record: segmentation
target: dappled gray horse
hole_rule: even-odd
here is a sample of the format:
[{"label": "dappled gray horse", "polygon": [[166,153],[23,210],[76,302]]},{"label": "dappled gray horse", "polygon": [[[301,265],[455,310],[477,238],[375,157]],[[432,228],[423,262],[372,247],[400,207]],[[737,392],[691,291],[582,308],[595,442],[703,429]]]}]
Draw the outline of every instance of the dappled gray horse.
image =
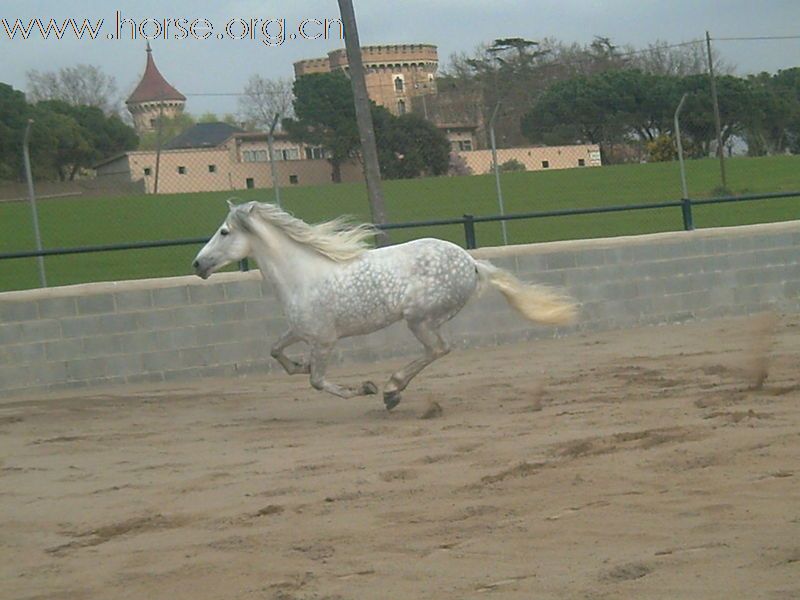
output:
[{"label": "dappled gray horse", "polygon": [[[368,241],[377,231],[370,225],[349,226],[342,218],[312,226],[271,204],[252,202],[236,206],[229,201],[229,215],[192,262],[195,272],[203,279],[228,264],[252,255],[264,277],[272,281],[290,327],[274,345],[271,353],[289,374],[309,373],[312,386],[344,398],[377,393],[378,387],[369,380],[354,388],[327,381],[325,374],[327,361],[337,339],[374,332],[402,319],[424,347],[425,354],[391,375],[383,390],[384,403],[389,410],[400,402],[400,393],[423,368],[449,352],[449,346],[440,334],[439,327],[458,313],[482,282],[487,282],[500,291],[511,305],[529,320],[549,325],[563,325],[574,321],[576,309],[570,300],[543,286],[523,284],[510,273],[485,261],[477,260],[455,244],[437,239],[423,239],[370,250]],[[302,340],[311,347],[308,361],[297,362],[284,355],[285,348]]]}]

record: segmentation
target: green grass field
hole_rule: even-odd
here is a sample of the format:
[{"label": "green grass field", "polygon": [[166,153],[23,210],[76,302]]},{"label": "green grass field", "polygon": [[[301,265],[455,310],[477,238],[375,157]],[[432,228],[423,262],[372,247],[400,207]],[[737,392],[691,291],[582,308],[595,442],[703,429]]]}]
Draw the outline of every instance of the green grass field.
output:
[{"label": "green grass field", "polygon": [[[271,189],[173,195],[70,199],[39,201],[43,246],[49,248],[203,236],[210,235],[227,213],[223,200],[234,195],[241,200],[271,200]],[[681,198],[678,163],[656,163],[501,175],[506,213],[667,201]],[[422,179],[383,182],[390,222],[399,222],[458,217],[464,214],[491,215],[498,213],[493,175]],[[187,274],[197,247],[180,247],[52,257],[45,258],[49,285]],[[682,229],[681,212],[678,208],[509,222],[509,243],[519,243],[625,235]],[[283,206],[300,218],[313,222],[347,213],[360,220],[370,220],[363,183],[282,189]],[[759,158],[734,158],[727,162],[729,190],[735,194],[800,190],[800,155]],[[800,198],[695,207],[695,226],[699,228],[787,220],[800,218]],[[0,253],[26,250],[34,248],[30,209],[27,203],[0,203]],[[35,259],[0,260],[0,291],[38,287]],[[719,184],[718,162],[710,159],[687,162],[687,176],[691,198],[711,197]],[[396,242],[433,235],[464,244],[463,228],[459,225],[394,231],[391,240]],[[500,223],[478,224],[477,241],[482,247],[501,243]]]}]

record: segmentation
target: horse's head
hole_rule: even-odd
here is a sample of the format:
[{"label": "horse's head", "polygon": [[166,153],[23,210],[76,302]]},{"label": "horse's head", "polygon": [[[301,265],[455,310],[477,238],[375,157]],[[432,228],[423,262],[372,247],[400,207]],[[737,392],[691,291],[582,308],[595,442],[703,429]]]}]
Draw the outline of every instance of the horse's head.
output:
[{"label": "horse's head", "polygon": [[244,219],[252,209],[252,204],[237,206],[228,199],[229,213],[225,220],[212,237],[196,256],[192,264],[196,274],[205,280],[212,274],[230,263],[242,260],[251,253],[251,245],[243,225]]}]

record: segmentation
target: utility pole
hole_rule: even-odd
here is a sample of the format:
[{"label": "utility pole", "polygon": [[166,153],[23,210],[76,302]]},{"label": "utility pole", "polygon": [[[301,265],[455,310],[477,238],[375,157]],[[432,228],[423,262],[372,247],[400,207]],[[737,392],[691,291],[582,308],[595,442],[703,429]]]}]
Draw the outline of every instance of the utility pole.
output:
[{"label": "utility pole", "polygon": [[[352,0],[338,0],[343,25],[347,58],[351,83],[354,95],[355,111],[361,144],[365,178],[373,223],[377,225],[386,224],[387,220],[384,197],[382,192],[380,170],[369,99],[366,86],[365,75],[354,9]],[[379,238],[379,244],[387,242],[387,237],[384,232]]]},{"label": "utility pole", "polygon": [[722,142],[721,129],[721,123],[717,91],[713,66],[713,61],[711,47],[711,40],[709,32],[706,30],[706,42],[708,63],[712,100],[714,112],[717,142],[717,153],[719,158],[722,187],[727,189],[727,182],[724,159],[724,150]]}]

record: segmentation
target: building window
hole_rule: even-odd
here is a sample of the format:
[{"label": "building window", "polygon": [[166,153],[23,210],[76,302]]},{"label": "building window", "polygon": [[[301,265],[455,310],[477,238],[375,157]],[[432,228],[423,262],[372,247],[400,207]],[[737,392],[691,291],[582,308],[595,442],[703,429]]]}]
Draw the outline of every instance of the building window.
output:
[{"label": "building window", "polygon": [[216,165],[212,164],[209,164],[208,167],[208,172],[211,173],[215,173],[216,171]]},{"label": "building window", "polygon": [[243,162],[253,162],[253,153],[250,151],[244,150],[246,151],[242,151],[242,158]]},{"label": "building window", "polygon": [[290,174],[289,176],[289,180],[290,184],[295,184],[295,185],[299,183],[299,180],[298,175],[294,174]]},{"label": "building window", "polygon": [[144,175],[146,176],[150,176],[152,172],[151,168],[149,167],[145,167],[144,170]]},{"label": "building window", "polygon": [[258,162],[267,162],[268,160],[268,151],[266,150],[259,150],[255,152],[255,160]]},{"label": "building window", "polygon": [[246,178],[246,188],[249,189],[253,189],[254,187],[254,179],[252,178]]},{"label": "building window", "polygon": [[402,77],[401,76],[397,76],[394,80],[395,91],[401,93],[404,91],[404,81]]},{"label": "building window", "polygon": [[544,160],[541,162],[542,168],[546,169],[549,168],[549,160]]},{"label": "building window", "polygon": [[290,148],[286,149],[283,149],[278,152],[281,156],[283,160],[297,160],[301,157],[299,155],[299,150],[296,148]]},{"label": "building window", "polygon": [[579,158],[578,161],[578,166],[581,167],[585,166],[585,159],[581,158]]},{"label": "building window", "polygon": [[306,147],[305,149],[306,159],[310,160],[321,159],[325,159],[325,150],[321,147]]},{"label": "building window", "polygon": [[458,143],[458,147],[459,151],[470,151],[473,149],[472,146],[472,141],[470,140],[459,140]]},{"label": "building window", "polygon": [[153,129],[155,129],[157,125],[157,120],[155,119],[150,119],[150,127]]},{"label": "building window", "polygon": [[402,100],[398,100],[397,105],[397,110],[399,115],[402,115],[406,113],[406,105],[405,101],[401,99]]},{"label": "building window", "polygon": [[178,166],[177,169],[178,174],[179,174],[183,175],[187,173],[187,170],[185,166]]}]

